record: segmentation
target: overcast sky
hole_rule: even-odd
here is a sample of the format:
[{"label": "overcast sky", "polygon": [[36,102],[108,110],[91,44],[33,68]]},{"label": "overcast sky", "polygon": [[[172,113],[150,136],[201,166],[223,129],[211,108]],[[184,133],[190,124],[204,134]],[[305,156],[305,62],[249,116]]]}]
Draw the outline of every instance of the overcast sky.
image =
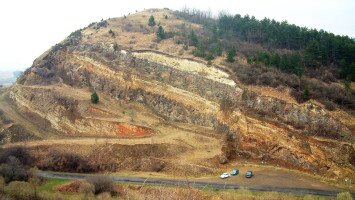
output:
[{"label": "overcast sky", "polygon": [[355,37],[355,0],[260,0],[205,0],[201,1],[183,0],[146,0],[142,1],[134,0],[126,0],[122,1],[118,0],[0,0],[0,71],[9,70],[23,70],[31,66],[34,59],[52,46],[61,41],[73,31],[88,25],[89,23],[112,17],[119,17],[129,13],[149,8],[162,8],[167,7],[175,10],[183,7],[196,8],[204,10],[210,9],[213,13],[217,13],[222,10],[226,11],[233,14],[238,13],[242,15],[248,14],[256,16],[257,20],[265,17],[272,18],[280,21],[286,20],[297,25],[321,29],[342,35],[347,35],[351,37]]}]

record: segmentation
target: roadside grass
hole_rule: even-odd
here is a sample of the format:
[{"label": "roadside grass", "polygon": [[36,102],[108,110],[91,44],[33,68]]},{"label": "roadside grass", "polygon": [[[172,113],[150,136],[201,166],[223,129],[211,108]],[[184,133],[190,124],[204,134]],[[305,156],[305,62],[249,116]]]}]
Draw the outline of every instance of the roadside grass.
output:
[{"label": "roadside grass", "polygon": [[281,200],[320,200],[333,199],[335,198],[326,197],[315,195],[300,195],[288,193],[274,192],[270,191],[272,192],[252,191],[244,188],[236,189],[237,190],[231,189],[223,189],[219,190],[208,188],[204,188],[206,189],[200,189],[208,196],[217,196],[223,199],[246,199],[275,200],[273,199]]},{"label": "roadside grass", "polygon": [[58,179],[54,178],[49,178],[51,179],[47,179],[46,181],[43,185],[39,186],[38,191],[41,192],[54,192],[56,191],[55,188],[61,185],[71,182],[71,180]]},{"label": "roadside grass", "polygon": [[[70,183],[75,180],[66,180],[54,178],[48,178],[45,183],[37,188],[38,194],[45,199],[66,199],[70,200],[83,199],[136,199],[181,199],[185,199],[185,197],[189,199],[211,199],[250,200],[275,200],[273,199],[282,200],[321,200],[336,199],[336,197],[329,197],[313,195],[302,195],[278,192],[274,192],[252,191],[244,188],[236,189],[216,189],[205,187],[207,188],[194,188],[186,186],[181,186],[179,187],[161,184],[154,184],[148,183],[144,184],[120,183],[114,183],[121,188],[123,196],[112,197],[108,194],[100,194],[98,195],[78,193],[61,193],[56,190],[57,187]],[[339,194],[337,199],[340,199]]]},{"label": "roadside grass", "polygon": [[71,200],[84,199],[84,195],[83,194],[79,194],[61,193],[57,191],[56,192],[56,188],[62,185],[72,182],[72,180],[68,180],[53,178],[48,178],[50,179],[46,179],[46,182],[40,186],[38,187],[38,191],[39,195],[45,199],[66,199]]}]

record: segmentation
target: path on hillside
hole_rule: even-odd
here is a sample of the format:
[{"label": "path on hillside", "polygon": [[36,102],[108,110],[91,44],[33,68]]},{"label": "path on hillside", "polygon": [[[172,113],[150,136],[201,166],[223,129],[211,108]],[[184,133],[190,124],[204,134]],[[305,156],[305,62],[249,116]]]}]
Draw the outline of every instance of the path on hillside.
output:
[{"label": "path on hillside", "polygon": [[[137,184],[145,184],[147,183],[152,184],[169,186],[188,187],[203,188],[224,189],[235,189],[244,188],[253,191],[258,191],[262,192],[265,191],[272,191],[286,193],[290,193],[300,195],[310,194],[311,195],[332,196],[336,196],[341,190],[333,189],[335,190],[306,189],[308,188],[292,188],[280,186],[277,187],[273,186],[263,186],[259,185],[247,186],[240,184],[227,183],[225,180],[215,181],[204,181],[198,180],[196,181],[191,179],[187,180],[178,179],[154,178],[137,177],[125,176],[110,176],[114,182],[121,182]],[[71,180],[81,179],[85,179],[89,174],[63,173],[59,172],[39,171],[38,175],[45,178],[53,178]],[[355,193],[353,191],[351,196],[355,197]]]}]

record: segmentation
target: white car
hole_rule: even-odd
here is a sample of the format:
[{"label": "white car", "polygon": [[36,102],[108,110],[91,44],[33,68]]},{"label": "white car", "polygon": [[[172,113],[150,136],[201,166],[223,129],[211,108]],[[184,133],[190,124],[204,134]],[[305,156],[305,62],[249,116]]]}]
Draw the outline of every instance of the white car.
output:
[{"label": "white car", "polygon": [[222,179],[224,179],[230,177],[229,173],[224,173],[219,177]]}]

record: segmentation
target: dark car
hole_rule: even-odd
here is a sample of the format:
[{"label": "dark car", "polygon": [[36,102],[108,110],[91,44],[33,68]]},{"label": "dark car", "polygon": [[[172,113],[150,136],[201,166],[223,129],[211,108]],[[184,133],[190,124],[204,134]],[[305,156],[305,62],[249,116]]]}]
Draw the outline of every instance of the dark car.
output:
[{"label": "dark car", "polygon": [[234,176],[239,174],[239,170],[237,169],[235,169],[231,171],[230,175]]},{"label": "dark car", "polygon": [[246,178],[250,178],[253,177],[253,172],[251,171],[247,171],[245,175]]}]

